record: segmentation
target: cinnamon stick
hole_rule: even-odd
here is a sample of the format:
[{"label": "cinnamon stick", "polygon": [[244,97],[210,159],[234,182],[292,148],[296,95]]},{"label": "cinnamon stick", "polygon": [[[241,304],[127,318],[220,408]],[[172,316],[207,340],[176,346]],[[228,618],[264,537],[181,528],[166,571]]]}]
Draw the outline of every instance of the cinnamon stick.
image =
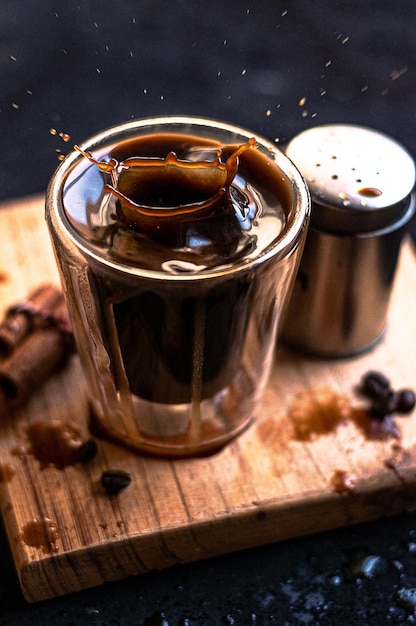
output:
[{"label": "cinnamon stick", "polygon": [[[0,337],[8,337],[8,356],[0,360],[0,393],[6,396],[10,405],[15,406],[22,403],[58,368],[63,365],[75,348],[70,324],[62,292],[52,285],[44,285],[33,292],[25,302],[17,304],[9,309],[3,322],[0,327],[4,332]],[[20,327],[13,332],[11,320],[17,320],[21,323]],[[6,330],[12,328],[11,334],[7,335]]]},{"label": "cinnamon stick", "polygon": [[28,295],[26,301],[17,304],[9,308],[6,312],[4,319],[0,324],[0,356],[7,357],[34,328],[44,325],[46,319],[53,314],[55,310],[63,306],[64,300],[62,292],[55,285],[46,284],[38,287]]},{"label": "cinnamon stick", "polygon": [[0,363],[0,388],[6,396],[13,407],[23,403],[50,375],[66,361],[70,353],[68,342],[64,336],[55,328],[40,329],[30,334],[18,346],[9,357]]}]

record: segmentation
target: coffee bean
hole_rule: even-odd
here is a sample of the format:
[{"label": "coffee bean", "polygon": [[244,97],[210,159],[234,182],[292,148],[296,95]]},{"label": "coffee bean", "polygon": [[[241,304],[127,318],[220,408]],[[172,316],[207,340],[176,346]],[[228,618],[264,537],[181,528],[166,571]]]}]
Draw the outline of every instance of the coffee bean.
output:
[{"label": "coffee bean", "polygon": [[374,399],[371,409],[371,413],[373,417],[383,418],[396,412],[399,402],[399,394],[393,391],[389,390],[380,395]]},{"label": "coffee bean", "polygon": [[380,372],[376,371],[369,371],[363,376],[362,381],[362,387],[365,392],[372,397],[377,397],[385,393],[389,389],[390,385],[390,381],[385,375]]},{"label": "coffee bean", "polygon": [[78,461],[82,463],[86,463],[92,460],[96,456],[98,449],[96,441],[94,439],[90,438],[80,445],[77,451],[77,455]]},{"label": "coffee bean", "polygon": [[116,495],[122,490],[129,486],[131,482],[131,476],[126,472],[122,470],[107,470],[102,473],[101,479],[101,483],[104,488],[109,496]]},{"label": "coffee bean", "polygon": [[408,389],[404,389],[397,392],[398,398],[398,402],[396,410],[399,413],[406,414],[411,412],[414,408],[416,403],[416,399],[415,394],[412,390]]}]

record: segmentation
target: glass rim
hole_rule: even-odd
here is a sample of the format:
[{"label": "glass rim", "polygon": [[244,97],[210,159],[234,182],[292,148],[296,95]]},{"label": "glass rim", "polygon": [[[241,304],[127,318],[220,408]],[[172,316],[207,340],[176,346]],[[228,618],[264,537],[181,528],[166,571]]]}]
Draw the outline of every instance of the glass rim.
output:
[{"label": "glass rim", "polygon": [[[257,142],[270,156],[291,184],[293,199],[291,214],[283,230],[263,252],[256,257],[238,262],[229,267],[213,268],[194,273],[171,274],[160,270],[152,270],[129,265],[118,260],[111,259],[93,249],[86,240],[79,235],[65,214],[62,193],[67,177],[77,162],[85,158],[79,151],[73,150],[60,163],[51,177],[46,193],[45,211],[47,221],[62,242],[68,241],[83,255],[116,271],[138,277],[178,282],[213,279],[249,270],[273,258],[277,260],[286,256],[295,249],[310,218],[311,206],[310,194],[304,178],[290,158],[268,140],[260,135],[243,127],[213,119],[188,116],[150,116],[115,125],[101,131],[78,144],[83,151],[92,151],[106,144],[113,143],[123,137],[131,137],[134,131],[149,128],[149,133],[169,125],[176,125],[178,133],[181,126],[188,133],[203,127],[237,136],[244,140],[254,136]],[[205,137],[215,139],[214,135]]]}]

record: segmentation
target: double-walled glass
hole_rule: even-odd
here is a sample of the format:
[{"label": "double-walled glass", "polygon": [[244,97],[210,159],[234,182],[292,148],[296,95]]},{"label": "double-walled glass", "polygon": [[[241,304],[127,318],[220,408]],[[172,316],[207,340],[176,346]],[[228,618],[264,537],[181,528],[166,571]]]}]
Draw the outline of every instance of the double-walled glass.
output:
[{"label": "double-walled glass", "polygon": [[[65,158],[51,179],[46,198],[46,215],[85,377],[94,422],[103,435],[136,450],[166,456],[195,455],[216,451],[242,431],[254,420],[271,369],[278,325],[299,261],[310,212],[309,194],[301,175],[288,158],[264,139],[256,137],[256,146],[250,146],[250,131],[215,121],[195,118],[169,117],[140,120],[115,127],[94,136]],[[232,197],[230,215],[215,210],[207,217],[191,210],[185,221],[172,229],[167,209],[167,222],[148,221],[143,235],[140,225],[125,220],[119,229],[120,198],[104,186],[108,173],[87,158],[86,153],[105,163],[116,153],[120,172],[130,156],[150,158],[149,165],[162,164],[171,143],[180,160],[201,160],[212,175],[223,151],[228,156],[237,146],[248,145],[235,160],[239,168],[227,193]],[[147,136],[155,136],[146,155],[129,154]],[[155,198],[152,169],[142,169],[149,197]],[[180,234],[174,246],[170,239],[172,230]]]}]

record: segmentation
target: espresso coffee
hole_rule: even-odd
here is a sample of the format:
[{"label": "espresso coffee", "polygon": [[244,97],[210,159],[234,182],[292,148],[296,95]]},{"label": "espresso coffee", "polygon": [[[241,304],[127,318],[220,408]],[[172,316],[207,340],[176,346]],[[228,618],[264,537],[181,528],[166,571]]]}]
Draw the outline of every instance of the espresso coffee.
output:
[{"label": "espresso coffee", "polygon": [[[223,146],[218,143],[186,135],[156,134],[114,145],[79,162],[68,178],[63,191],[64,207],[69,220],[78,233],[101,254],[118,264],[135,266],[179,279],[144,284],[129,277],[117,277],[106,267],[95,266],[91,280],[96,301],[104,304],[100,327],[111,362],[111,370],[118,381],[125,376],[131,392],[141,398],[158,403],[180,404],[212,396],[228,384],[238,370],[253,299],[256,293],[250,273],[240,273],[230,280],[214,279],[188,285],[186,276],[209,275],[247,261],[264,253],[279,236],[285,226],[291,195],[288,183],[277,168],[270,175],[266,157],[257,151],[253,141],[244,146]],[[112,187],[115,178],[114,170],[119,170],[118,187]],[[201,363],[196,375],[195,365]]]}]

